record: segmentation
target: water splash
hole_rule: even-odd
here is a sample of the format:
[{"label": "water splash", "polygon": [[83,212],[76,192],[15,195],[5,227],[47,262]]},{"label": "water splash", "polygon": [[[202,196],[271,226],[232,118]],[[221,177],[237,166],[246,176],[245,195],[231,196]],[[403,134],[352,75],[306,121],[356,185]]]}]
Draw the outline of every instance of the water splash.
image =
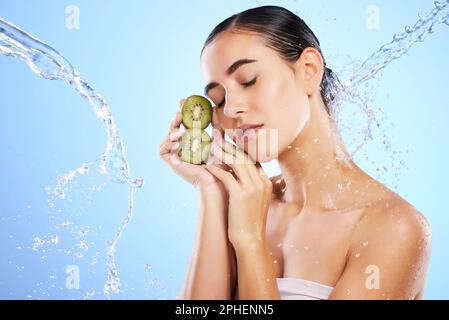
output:
[{"label": "water splash", "polygon": [[[449,0],[442,2],[434,2],[434,7],[429,14],[422,16],[418,15],[418,19],[413,26],[406,26],[403,32],[394,35],[392,41],[383,45],[365,60],[359,63],[353,61],[342,69],[342,74],[346,75],[341,83],[334,73],[329,80],[330,87],[328,99],[333,100],[329,107],[331,112],[331,116],[339,133],[355,140],[349,148],[350,152],[345,149],[336,149],[337,157],[348,164],[367,142],[373,139],[373,131],[381,127],[385,122],[384,111],[380,108],[374,110],[375,98],[380,81],[375,76],[395,60],[406,54],[415,43],[423,42],[427,35],[431,34],[435,31],[435,27],[442,24],[449,26]],[[384,131],[382,141],[386,151],[390,151],[391,145]],[[335,134],[336,145],[342,145],[340,136]],[[353,134],[359,126],[363,126],[359,130],[359,134]],[[400,164],[405,168],[405,164],[401,159]],[[351,113],[352,114],[344,116],[343,113]],[[384,172],[387,172],[387,168],[383,166]],[[399,178],[396,172],[395,177]]]},{"label": "water splash", "polygon": [[[67,60],[51,47],[10,23],[0,19],[0,54],[23,60],[33,72],[46,79],[63,81],[68,84],[86,100],[93,109],[96,115],[103,123],[107,133],[107,144],[104,153],[93,162],[84,163],[80,167],[57,178],[57,185],[53,192],[59,199],[65,199],[67,186],[71,183],[76,175],[82,175],[89,172],[90,167],[94,167],[97,173],[107,176],[116,183],[129,185],[128,204],[128,209],[125,217],[111,240],[107,242],[107,261],[108,273],[106,282],[104,286],[104,293],[108,298],[111,292],[118,293],[120,289],[120,282],[115,257],[116,244],[133,214],[134,189],[142,187],[144,182],[141,177],[132,180],[128,163],[125,157],[125,152],[121,138],[110,109],[101,95],[97,92],[83,79]],[[37,250],[42,245],[44,240],[37,238],[33,247]],[[49,202],[50,207],[54,204]]]},{"label": "water splash", "polygon": [[353,71],[353,74],[343,83],[347,87],[356,88],[361,84],[373,78],[381,69],[385,68],[388,64],[406,54],[415,43],[419,42],[423,42],[426,36],[433,33],[436,26],[442,24],[449,26],[449,0],[443,2],[435,1],[433,10],[427,15],[423,17],[418,14],[418,19],[414,25],[404,27],[404,32],[394,35],[392,41],[383,45],[367,59],[363,62],[359,68]]}]

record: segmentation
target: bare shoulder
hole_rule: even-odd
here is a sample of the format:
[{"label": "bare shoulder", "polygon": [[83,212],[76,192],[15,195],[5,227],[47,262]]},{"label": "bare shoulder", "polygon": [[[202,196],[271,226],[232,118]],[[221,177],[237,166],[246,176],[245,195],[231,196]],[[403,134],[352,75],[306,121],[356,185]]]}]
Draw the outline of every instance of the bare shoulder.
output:
[{"label": "bare shoulder", "polygon": [[353,266],[349,270],[363,266],[376,266],[381,274],[382,283],[381,287],[390,298],[405,299],[420,299],[425,287],[426,275],[431,253],[431,227],[424,215],[408,202],[398,196],[391,199],[382,200],[366,210],[354,230],[348,254],[348,265]]},{"label": "bare shoulder", "polygon": [[344,270],[329,299],[418,299],[422,298],[431,249],[431,239],[430,226],[423,214],[410,204],[398,196],[388,197],[389,198],[380,199],[367,208],[360,217],[358,222],[354,227],[349,249],[347,255],[347,262]]},{"label": "bare shoulder", "polygon": [[393,195],[378,201],[371,206],[367,207],[360,219],[358,224],[354,231],[353,239],[356,241],[361,237],[368,236],[386,240],[393,240],[400,243],[403,242],[417,242],[430,240],[431,230],[430,224],[424,215],[412,205],[397,195]]}]

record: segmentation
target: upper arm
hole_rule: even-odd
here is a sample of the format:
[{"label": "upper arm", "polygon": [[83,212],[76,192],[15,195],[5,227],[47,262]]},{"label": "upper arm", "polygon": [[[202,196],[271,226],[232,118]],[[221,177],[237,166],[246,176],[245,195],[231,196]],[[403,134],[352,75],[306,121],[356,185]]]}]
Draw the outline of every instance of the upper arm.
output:
[{"label": "upper arm", "polygon": [[401,205],[384,212],[375,212],[367,214],[354,232],[345,269],[328,299],[414,299],[422,296],[431,248],[430,228],[424,217],[415,209],[410,206]]}]

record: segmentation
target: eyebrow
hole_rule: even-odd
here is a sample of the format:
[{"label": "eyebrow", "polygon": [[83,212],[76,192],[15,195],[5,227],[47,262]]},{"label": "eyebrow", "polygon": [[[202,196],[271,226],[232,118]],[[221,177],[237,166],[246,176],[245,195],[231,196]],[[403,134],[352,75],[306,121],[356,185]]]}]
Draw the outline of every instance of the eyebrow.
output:
[{"label": "eyebrow", "polygon": [[[244,58],[246,59],[240,59],[236,61],[228,68],[226,72],[227,76],[229,76],[233,74],[237,69],[243,65],[250,63],[252,63],[258,61],[254,59],[250,59]],[[207,97],[208,96],[208,92],[215,87],[218,86],[218,83],[214,82],[210,82],[212,83],[207,84],[204,89],[204,93]]]}]

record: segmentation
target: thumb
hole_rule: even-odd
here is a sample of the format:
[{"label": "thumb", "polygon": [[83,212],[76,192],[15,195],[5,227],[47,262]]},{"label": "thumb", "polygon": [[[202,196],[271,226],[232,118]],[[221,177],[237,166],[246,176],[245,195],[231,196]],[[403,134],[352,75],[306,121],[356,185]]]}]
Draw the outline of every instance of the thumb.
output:
[{"label": "thumb", "polygon": [[182,109],[183,105],[185,101],[186,100],[181,98],[179,101],[180,109]]}]

